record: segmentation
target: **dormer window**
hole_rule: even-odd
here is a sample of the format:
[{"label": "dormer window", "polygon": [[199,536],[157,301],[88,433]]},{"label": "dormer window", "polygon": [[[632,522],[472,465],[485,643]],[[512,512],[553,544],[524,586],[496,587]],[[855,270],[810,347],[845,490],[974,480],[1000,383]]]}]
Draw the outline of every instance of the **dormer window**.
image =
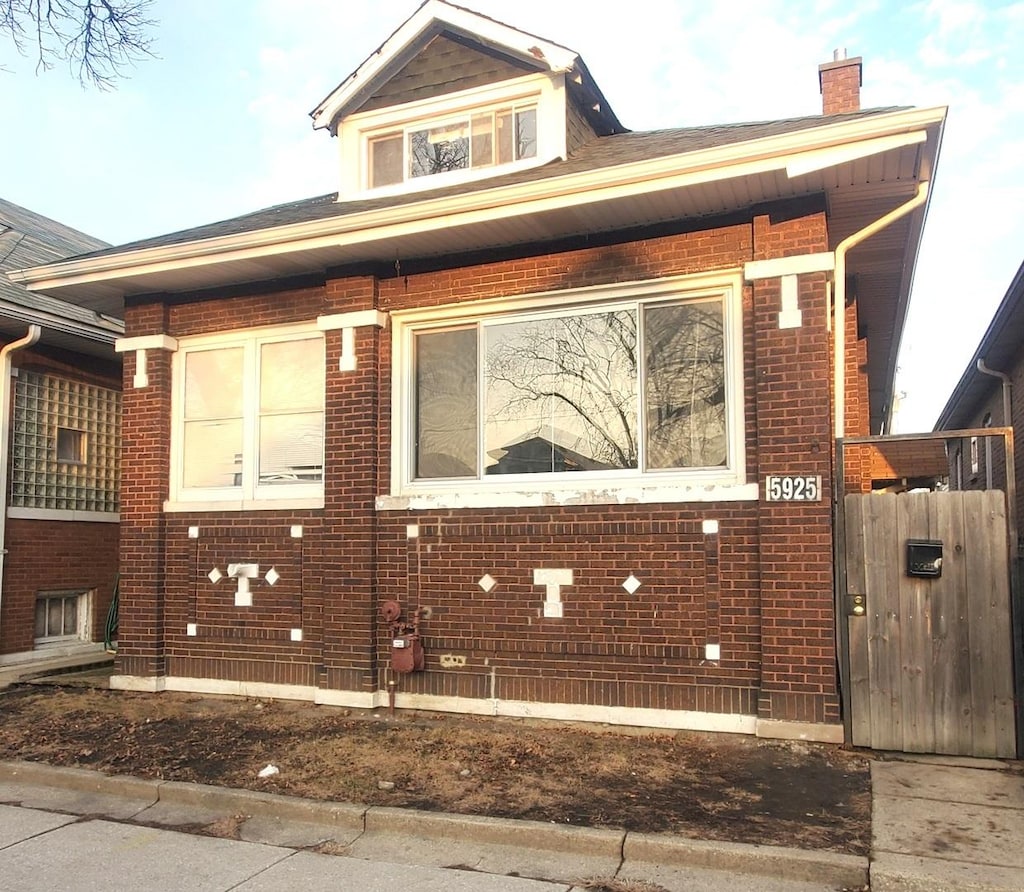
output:
[{"label": "dormer window", "polygon": [[401,183],[408,179],[431,176],[459,170],[488,168],[537,156],[537,113],[536,104],[473,111],[441,120],[419,121],[398,131],[368,136],[368,187],[375,188]]},{"label": "dormer window", "polygon": [[549,162],[566,156],[566,122],[563,77],[538,74],[402,104],[367,110],[345,117],[339,127],[342,161],[343,197],[411,192],[474,181]]}]

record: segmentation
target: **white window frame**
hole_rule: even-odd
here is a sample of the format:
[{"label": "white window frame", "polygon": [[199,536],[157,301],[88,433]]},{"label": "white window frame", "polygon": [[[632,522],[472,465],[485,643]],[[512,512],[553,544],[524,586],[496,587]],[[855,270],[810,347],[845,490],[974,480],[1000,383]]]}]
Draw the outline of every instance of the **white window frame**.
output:
[{"label": "white window frame", "polygon": [[[164,511],[252,510],[322,508],[324,503],[324,480],[286,484],[260,485],[256,477],[258,449],[259,392],[259,349],[262,344],[307,339],[317,342],[321,350],[326,349],[323,334],[312,322],[299,325],[241,330],[180,339],[173,361],[172,384],[172,421],[169,498],[164,505]],[[183,485],[184,447],[185,361],[190,352],[227,348],[243,348],[243,415],[242,484],[238,487],[187,487]],[[327,468],[324,454],[324,473]],[[326,393],[326,375],[323,384]]]},{"label": "white window frame", "polygon": [[[757,500],[757,484],[747,482],[745,464],[742,323],[743,278],[739,270],[544,293],[433,308],[392,312],[392,441],[390,494],[376,499],[379,510],[416,508],[525,506],[559,504],[605,504],[632,501],[736,501]],[[415,479],[415,400],[414,333],[499,317],[504,321],[521,321],[542,314],[568,315],[572,313],[714,297],[722,298],[725,345],[726,422],[728,434],[726,465],[714,468],[602,471],[498,476],[467,479]]]},{"label": "white window frame", "polygon": [[91,639],[93,590],[79,589],[68,590],[48,590],[37,592],[35,602],[46,600],[76,598],[78,603],[76,609],[76,630],[72,633],[46,636],[34,638],[34,648],[43,649],[65,645],[74,642],[89,642]]},{"label": "white window frame", "polygon": [[[342,183],[338,199],[404,194],[471,182],[539,166],[566,155],[566,121],[564,75],[536,74],[436,97],[351,115],[342,122],[338,132],[340,144]],[[493,166],[462,169],[413,178],[407,176],[402,182],[374,188],[369,186],[370,168],[369,144],[373,139],[401,130],[405,133],[475,112],[481,113],[505,107],[527,105],[536,106],[537,148],[535,156]]]}]

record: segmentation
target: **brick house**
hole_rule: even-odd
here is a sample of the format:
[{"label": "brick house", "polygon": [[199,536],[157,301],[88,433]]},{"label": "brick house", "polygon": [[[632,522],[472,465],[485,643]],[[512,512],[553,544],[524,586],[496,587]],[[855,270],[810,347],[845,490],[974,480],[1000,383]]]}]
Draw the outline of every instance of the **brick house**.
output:
[{"label": "brick house", "polygon": [[[935,423],[935,431],[974,430],[979,431],[988,428],[1012,427],[1016,433],[1024,429],[1024,407],[1020,395],[1024,386],[1024,264],[1017,272],[975,352]],[[950,441],[947,446],[950,486],[955,489],[1003,489],[1016,495],[1015,512],[1018,528],[1024,511],[1024,446],[1019,437],[1014,439],[1014,464],[1016,480],[1012,489],[1007,487],[1005,449],[1001,438],[974,435]]]},{"label": "brick house", "polygon": [[121,365],[113,345],[123,333],[119,298],[81,306],[29,291],[9,278],[7,271],[108,247],[105,243],[12,203],[0,199],[0,419],[0,489],[4,522],[0,530],[0,665],[13,674],[42,660],[72,662],[91,659],[104,650],[105,625],[118,570],[118,498]]},{"label": "brick house", "polygon": [[342,163],[339,192],[25,271],[24,282],[44,293],[123,297],[126,304],[124,466],[122,489],[122,630],[114,686],[290,697],[355,707],[396,706],[842,740],[836,670],[831,501],[834,439],[883,427],[945,109],[859,109],[860,59],[841,59],[819,67],[824,115],[643,133],[624,128],[576,52],[440,0],[429,0],[311,112],[314,126],[337,138]]}]

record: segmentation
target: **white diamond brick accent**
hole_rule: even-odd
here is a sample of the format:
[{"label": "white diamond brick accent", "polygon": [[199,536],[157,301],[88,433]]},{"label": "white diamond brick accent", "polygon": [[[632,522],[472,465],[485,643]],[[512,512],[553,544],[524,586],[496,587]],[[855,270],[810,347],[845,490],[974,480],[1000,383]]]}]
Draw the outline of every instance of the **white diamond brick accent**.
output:
[{"label": "white diamond brick accent", "polygon": [[622,582],[622,587],[631,595],[635,594],[635,593],[642,584],[632,573]]},{"label": "white diamond brick accent", "polygon": [[217,568],[215,567],[206,575],[212,583],[216,583],[223,577],[223,573]]},{"label": "white diamond brick accent", "polygon": [[264,576],[265,580],[268,584],[272,586],[280,579],[280,575],[279,575],[274,567],[271,567]]},{"label": "white diamond brick accent", "polygon": [[497,581],[489,574],[485,574],[478,582],[479,587],[484,591],[488,593],[493,590],[497,583]]}]

